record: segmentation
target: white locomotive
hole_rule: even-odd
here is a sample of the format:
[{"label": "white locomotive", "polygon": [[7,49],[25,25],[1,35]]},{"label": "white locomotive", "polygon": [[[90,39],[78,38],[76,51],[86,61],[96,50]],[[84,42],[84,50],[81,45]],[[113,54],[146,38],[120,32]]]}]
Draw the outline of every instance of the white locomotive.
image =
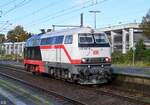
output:
[{"label": "white locomotive", "polygon": [[110,44],[107,37],[104,33],[98,33],[96,32],[92,29],[88,27],[80,27],[82,28],[77,28],[67,29],[59,31],[50,32],[45,34],[39,35],[35,35],[30,38],[27,40],[24,52],[24,64],[27,71],[30,71],[34,73],[38,72],[43,73],[47,73],[51,75],[53,77],[63,79],[70,81],[75,81],[81,84],[97,84],[104,83],[108,82],[111,78],[111,73],[110,69],[111,63],[111,49]]}]

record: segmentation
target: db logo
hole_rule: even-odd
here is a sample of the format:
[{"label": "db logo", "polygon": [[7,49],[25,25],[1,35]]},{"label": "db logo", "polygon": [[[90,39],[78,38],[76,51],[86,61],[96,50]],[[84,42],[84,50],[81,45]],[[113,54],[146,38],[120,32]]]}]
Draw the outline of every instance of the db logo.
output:
[{"label": "db logo", "polygon": [[93,55],[98,55],[99,54],[99,50],[94,50],[93,53]]}]

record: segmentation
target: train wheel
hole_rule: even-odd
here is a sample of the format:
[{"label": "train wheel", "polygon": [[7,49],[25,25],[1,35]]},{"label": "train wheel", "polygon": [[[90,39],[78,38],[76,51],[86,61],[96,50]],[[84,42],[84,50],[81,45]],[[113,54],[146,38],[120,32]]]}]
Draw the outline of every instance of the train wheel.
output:
[{"label": "train wheel", "polygon": [[25,70],[28,72],[30,72],[30,65],[25,65]]},{"label": "train wheel", "polygon": [[57,79],[57,71],[58,70],[54,69],[54,78]]},{"label": "train wheel", "polygon": [[55,78],[56,79],[58,79],[58,73],[56,72],[58,72],[56,68],[54,72]]},{"label": "train wheel", "polygon": [[64,72],[64,78],[67,82],[68,78],[68,70],[65,69]]},{"label": "train wheel", "polygon": [[32,74],[35,75],[39,75],[40,74],[38,70],[37,71],[37,66],[33,65],[31,67]]},{"label": "train wheel", "polygon": [[58,78],[61,79],[62,79],[62,73],[61,69],[58,69]]},{"label": "train wheel", "polygon": [[60,79],[61,77],[60,73],[60,69],[58,68],[56,68],[55,72],[56,70],[56,79]]},{"label": "train wheel", "polygon": [[64,79],[65,79],[65,69],[62,69],[61,74],[61,78]]},{"label": "train wheel", "polygon": [[73,83],[74,81],[73,75],[68,71],[68,82],[69,82]]},{"label": "train wheel", "polygon": [[52,66],[49,70],[50,76],[53,77],[54,77],[54,68]]},{"label": "train wheel", "polygon": [[36,75],[36,72],[34,71],[31,72],[33,73],[31,74]]}]

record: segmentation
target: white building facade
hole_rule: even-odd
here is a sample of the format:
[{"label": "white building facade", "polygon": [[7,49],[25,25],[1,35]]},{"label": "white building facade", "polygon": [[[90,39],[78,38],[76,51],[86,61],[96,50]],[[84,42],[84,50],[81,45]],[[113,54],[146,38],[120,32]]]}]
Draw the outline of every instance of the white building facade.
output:
[{"label": "white building facade", "polygon": [[127,53],[127,51],[134,47],[136,42],[141,39],[145,40],[144,41],[144,45],[145,44],[147,48],[150,48],[150,41],[143,33],[143,32],[140,27],[138,23],[130,23],[128,24],[124,24],[113,26],[102,28],[96,29],[96,30],[101,32],[101,31],[106,33],[108,36],[110,40],[112,47],[112,52],[122,52],[123,54]]},{"label": "white building facade", "polygon": [[25,42],[16,42],[14,43],[10,42],[6,42],[8,43],[4,43],[0,44],[1,49],[4,50],[5,54],[8,55],[13,54],[17,54],[21,56],[23,55],[24,48],[25,44]]},{"label": "white building facade", "polygon": [[[145,44],[147,48],[150,48],[150,40],[145,36],[144,36],[143,32],[139,26],[139,24],[137,23],[131,23],[127,24],[123,24],[114,26],[112,26],[101,28],[96,29],[96,32],[105,32],[108,36],[110,40],[112,48],[112,52],[120,52],[124,54],[128,52],[127,51],[134,47],[136,42],[141,39],[143,39]],[[5,54],[19,54],[21,56],[23,55],[24,45],[25,47],[25,42],[16,42],[14,43],[10,42],[6,42],[8,43],[4,43],[0,44],[1,49],[4,49],[5,50]]]}]

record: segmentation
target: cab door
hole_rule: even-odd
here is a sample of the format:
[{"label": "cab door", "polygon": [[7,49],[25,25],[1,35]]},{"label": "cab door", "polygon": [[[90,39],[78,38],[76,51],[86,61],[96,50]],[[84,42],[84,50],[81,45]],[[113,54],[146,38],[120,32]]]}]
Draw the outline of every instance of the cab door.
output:
[{"label": "cab door", "polygon": [[63,63],[71,63],[70,60],[74,54],[73,55],[74,51],[73,53],[74,50],[72,46],[73,42],[73,35],[66,35],[64,39],[63,49],[61,49],[61,59]]},{"label": "cab door", "polygon": [[62,54],[61,56],[62,49],[63,51],[62,47],[64,36],[62,34],[61,36],[57,36],[56,39],[55,45],[56,43],[55,47],[56,53],[56,62],[59,64],[61,64],[62,59],[61,58]]}]

